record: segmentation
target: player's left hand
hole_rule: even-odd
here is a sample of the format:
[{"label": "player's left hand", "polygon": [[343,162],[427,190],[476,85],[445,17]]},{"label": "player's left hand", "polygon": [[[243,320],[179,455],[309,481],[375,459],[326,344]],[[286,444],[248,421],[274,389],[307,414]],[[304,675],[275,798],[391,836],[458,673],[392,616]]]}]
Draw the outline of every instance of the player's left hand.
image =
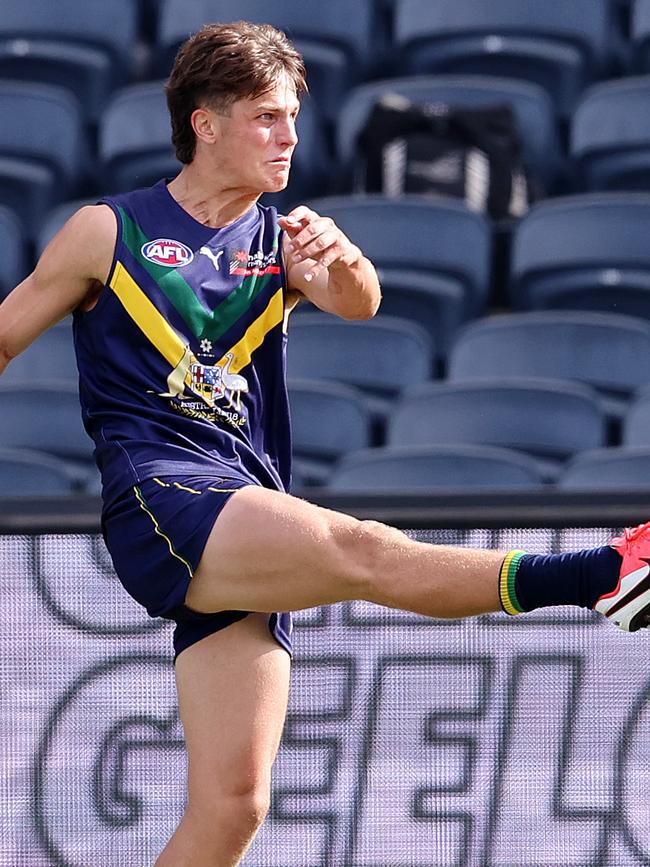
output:
[{"label": "player's left hand", "polygon": [[290,259],[290,263],[294,264],[309,259],[315,262],[303,276],[309,282],[320,272],[333,266],[349,267],[362,258],[362,252],[349,239],[330,217],[322,216],[301,204],[279,220],[280,225],[286,232],[289,237],[289,242],[284,248]]}]

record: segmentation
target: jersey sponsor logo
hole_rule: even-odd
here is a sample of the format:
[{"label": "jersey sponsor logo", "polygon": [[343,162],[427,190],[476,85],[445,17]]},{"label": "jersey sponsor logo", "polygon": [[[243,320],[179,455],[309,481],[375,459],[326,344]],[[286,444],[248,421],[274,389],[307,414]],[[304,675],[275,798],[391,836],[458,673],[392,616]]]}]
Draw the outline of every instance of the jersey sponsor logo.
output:
[{"label": "jersey sponsor logo", "polygon": [[193,260],[194,256],[193,252],[187,246],[176,240],[165,238],[160,238],[148,242],[143,245],[141,249],[141,253],[143,257],[157,264],[167,267],[181,267],[187,265]]},{"label": "jersey sponsor logo", "polygon": [[276,251],[265,253],[261,250],[252,254],[244,250],[237,250],[230,259],[229,273],[232,275],[245,276],[262,276],[270,274],[280,274],[280,268],[277,262],[277,255]]}]

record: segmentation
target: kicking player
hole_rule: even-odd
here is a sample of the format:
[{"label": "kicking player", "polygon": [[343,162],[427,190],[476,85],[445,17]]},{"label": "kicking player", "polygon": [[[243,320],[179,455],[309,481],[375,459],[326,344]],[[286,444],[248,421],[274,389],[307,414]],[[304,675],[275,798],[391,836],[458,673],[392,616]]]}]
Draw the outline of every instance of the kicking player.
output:
[{"label": "kicking player", "polygon": [[650,602],[650,528],[644,524],[599,549],[555,556],[459,549],[415,542],[395,529],[317,507],[290,495],[290,431],[284,360],[287,317],[302,296],[324,310],[350,320],[373,317],[381,301],[375,267],[332,221],[301,205],[283,218],[257,203],[261,193],[285,188],[296,143],[295,123],[306,78],[302,59],[283,34],[270,27],[240,23],[206,26],[180,48],[167,88],[175,149],[184,166],[176,178],[80,209],[50,243],[33,272],[0,305],[0,370],[56,321],[73,312],[83,420],[92,439],[103,482],[102,530],[118,576],[128,592],[154,615],[175,620],[176,687],[188,754],[188,801],[182,821],[156,863],[158,867],[230,867],[239,863],[268,810],[271,771],[286,712],[291,648],[291,610],[358,598],[435,617],[457,618],[502,609],[512,614],[546,605],[573,604],[596,609],[629,631],[645,625]]}]

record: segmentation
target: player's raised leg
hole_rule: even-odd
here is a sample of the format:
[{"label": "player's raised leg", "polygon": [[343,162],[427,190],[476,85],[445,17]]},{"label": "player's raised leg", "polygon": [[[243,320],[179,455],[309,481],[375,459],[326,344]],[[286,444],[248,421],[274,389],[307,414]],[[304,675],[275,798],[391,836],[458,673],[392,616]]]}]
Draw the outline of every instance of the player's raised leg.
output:
[{"label": "player's raised leg", "polygon": [[[619,580],[644,553],[650,558],[650,527],[646,525],[625,536],[624,542],[583,551],[546,556],[432,545],[414,541],[398,530],[373,521],[361,521],[278,492],[250,486],[233,495],[214,526],[198,568],[190,584],[185,602],[196,611],[239,609],[263,611],[289,610],[353,599],[361,599],[434,617],[458,618],[501,609],[513,614],[545,606],[570,604],[602,610],[599,600],[617,593]],[[625,629],[645,625],[650,602],[644,595],[634,609],[634,621],[611,618]],[[622,592],[639,596],[637,584],[647,573],[637,570],[634,578],[624,582]]]},{"label": "player's raised leg", "polygon": [[249,486],[235,493],[223,509],[211,533],[198,568],[191,581],[185,603],[197,611],[240,609],[263,611],[292,610],[357,598],[438,617],[459,617],[500,608],[496,577],[505,553],[465,549],[460,558],[458,549],[415,542],[398,530],[376,522],[362,521],[341,513],[325,509],[280,492]]},{"label": "player's raised leg", "polygon": [[286,712],[291,658],[270,635],[267,616],[250,615],[243,620],[205,638],[181,652],[175,664],[180,714],[185,734],[188,758],[188,803],[181,822],[154,867],[233,867],[239,863],[267,813],[270,794],[271,767],[277,751]]}]

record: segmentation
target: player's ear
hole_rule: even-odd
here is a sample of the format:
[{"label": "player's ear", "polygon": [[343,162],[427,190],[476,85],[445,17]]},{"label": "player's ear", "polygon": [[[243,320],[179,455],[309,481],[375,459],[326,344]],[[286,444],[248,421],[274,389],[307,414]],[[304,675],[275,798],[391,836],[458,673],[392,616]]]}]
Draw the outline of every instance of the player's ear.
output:
[{"label": "player's ear", "polygon": [[213,144],[218,138],[218,127],[214,113],[208,109],[199,107],[192,112],[191,119],[191,124],[197,139],[209,144]]}]

